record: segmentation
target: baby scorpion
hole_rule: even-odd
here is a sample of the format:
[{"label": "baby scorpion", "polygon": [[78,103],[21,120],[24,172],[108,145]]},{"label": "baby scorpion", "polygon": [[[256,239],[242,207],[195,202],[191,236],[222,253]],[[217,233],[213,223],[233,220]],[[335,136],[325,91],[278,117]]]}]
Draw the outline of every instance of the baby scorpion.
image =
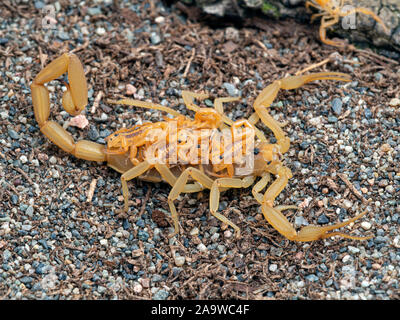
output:
[{"label": "baby scorpion", "polygon": [[[195,112],[194,120],[168,107],[153,103],[127,99],[109,102],[159,110],[168,113],[170,117],[158,122],[141,124],[128,129],[121,129],[107,137],[107,146],[86,140],[75,141],[70,133],[57,123],[48,119],[50,114],[50,102],[49,93],[44,84],[68,72],[68,83],[62,99],[63,108],[71,115],[78,115],[87,106],[87,86],[83,68],[77,56],[71,53],[66,53],[48,64],[36,77],[31,85],[32,99],[35,117],[43,134],[63,150],[81,159],[103,162],[120,173],[124,203],[124,209],[128,211],[129,192],[127,182],[137,177],[147,181],[169,183],[172,188],[168,197],[168,201],[174,226],[174,232],[168,236],[175,236],[179,230],[178,215],[174,202],[181,193],[194,193],[206,189],[210,189],[210,211],[212,215],[235,230],[238,238],[241,232],[238,226],[218,212],[220,193],[230,188],[248,188],[260,177],[252,189],[253,196],[261,206],[264,217],[275,229],[288,239],[298,241],[312,241],[337,235],[347,238],[361,240],[371,238],[354,236],[334,230],[345,226],[365,215],[366,211],[344,222],[328,226],[307,225],[297,232],[282,213],[283,210],[297,208],[296,206],[274,206],[274,200],[285,187],[292,176],[291,170],[282,164],[282,155],[289,150],[290,140],[285,135],[280,124],[268,112],[268,108],[274,100],[280,89],[289,90],[298,88],[307,83],[318,80],[350,81],[350,76],[342,73],[334,72],[323,72],[306,75],[290,76],[273,82],[258,95],[253,104],[255,112],[247,119],[233,121],[224,114],[223,103],[238,100],[236,97],[215,98],[213,108],[201,108],[194,103],[195,99],[202,100],[208,98],[207,94],[182,91],[182,97],[187,108]],[[277,143],[270,144],[262,132],[254,126],[260,121],[273,131]],[[276,178],[262,195],[262,190],[267,187],[273,174]],[[225,161],[227,153],[232,161]]]},{"label": "baby scorpion", "polygon": [[322,12],[316,13],[311,16],[311,22],[317,17],[321,16],[321,23],[319,31],[321,40],[323,42],[326,44],[338,47],[344,46],[344,43],[330,40],[326,38],[326,29],[334,25],[339,22],[339,18],[351,15],[357,13],[362,13],[370,16],[384,28],[385,32],[389,32],[389,31],[383,22],[375,13],[368,9],[359,7],[351,9],[347,11],[343,11],[346,0],[310,0],[306,2],[306,8],[314,7]]}]

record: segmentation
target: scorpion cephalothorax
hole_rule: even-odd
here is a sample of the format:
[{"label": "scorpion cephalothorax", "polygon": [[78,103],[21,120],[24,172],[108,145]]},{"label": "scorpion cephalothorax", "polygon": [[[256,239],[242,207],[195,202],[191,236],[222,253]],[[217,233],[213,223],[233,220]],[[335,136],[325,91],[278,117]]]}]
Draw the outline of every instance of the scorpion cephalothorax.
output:
[{"label": "scorpion cephalothorax", "polygon": [[[323,72],[307,75],[293,76],[274,81],[259,94],[253,104],[255,112],[247,119],[233,121],[224,114],[223,103],[239,99],[230,97],[214,99],[214,108],[201,108],[194,103],[194,99],[203,100],[209,95],[183,91],[182,96],[187,108],[195,112],[194,120],[182,115],[172,108],[148,102],[127,99],[109,102],[154,109],[168,113],[170,117],[156,123],[147,123],[119,130],[107,137],[107,146],[85,140],[75,142],[73,138],[62,126],[48,119],[50,114],[50,104],[49,93],[44,84],[68,72],[69,84],[63,96],[64,110],[73,115],[79,114],[87,104],[87,86],[82,65],[74,54],[66,53],[49,64],[35,78],[31,86],[35,117],[43,134],[62,149],[82,159],[97,161],[106,161],[108,165],[122,174],[121,179],[125,211],[129,210],[129,192],[127,182],[136,177],[144,180],[158,182],[164,181],[172,186],[168,200],[174,226],[174,231],[170,236],[177,234],[179,229],[178,216],[174,203],[180,194],[196,192],[206,189],[210,189],[210,211],[216,218],[234,228],[238,237],[241,231],[238,226],[218,212],[220,192],[232,188],[248,188],[259,178],[252,189],[253,196],[261,206],[263,215],[273,227],[290,240],[303,241],[311,241],[337,235],[348,238],[361,240],[369,238],[353,236],[336,231],[328,232],[347,225],[363,216],[364,212],[345,222],[325,227],[309,225],[297,232],[282,213],[282,211],[296,206],[274,206],[274,200],[285,187],[292,176],[291,170],[282,163],[282,155],[289,150],[290,140],[285,135],[280,125],[268,112],[268,108],[276,97],[280,89],[291,90],[315,80],[327,80],[350,81],[350,77],[346,74],[333,72]],[[259,120],[273,132],[276,143],[269,143],[262,131],[255,127]],[[271,174],[277,177],[270,185]]]}]

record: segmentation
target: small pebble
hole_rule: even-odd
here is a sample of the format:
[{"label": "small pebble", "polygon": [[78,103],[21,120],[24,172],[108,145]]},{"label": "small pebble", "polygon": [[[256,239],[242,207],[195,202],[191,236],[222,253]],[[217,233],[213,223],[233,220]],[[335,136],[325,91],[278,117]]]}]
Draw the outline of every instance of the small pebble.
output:
[{"label": "small pebble", "polygon": [[132,86],[134,85],[128,84],[126,86],[126,94],[128,95],[132,95],[136,93],[137,91],[136,87]]},{"label": "small pebble", "polygon": [[205,252],[207,251],[207,247],[202,243],[200,243],[199,245],[198,243],[197,249],[201,252]]},{"label": "small pebble", "polygon": [[181,256],[177,256],[176,258],[175,256],[175,265],[179,267],[183,266],[185,262],[185,257]]},{"label": "small pebble", "polygon": [[380,270],[381,269],[381,265],[377,263],[373,263],[375,264],[372,264],[372,268],[375,270]]},{"label": "small pebble", "polygon": [[133,291],[137,294],[141,293],[143,289],[142,285],[139,283],[135,282],[135,284],[133,286]]},{"label": "small pebble", "polygon": [[345,264],[349,262],[352,258],[350,255],[345,255],[342,260],[343,264],[344,262]]},{"label": "small pebble", "polygon": [[100,36],[104,35],[106,32],[106,30],[104,28],[100,27],[98,27],[95,32]]},{"label": "small pebble", "polygon": [[400,99],[398,98],[394,98],[390,100],[389,105],[393,107],[399,106],[400,104]]},{"label": "small pebble", "polygon": [[26,156],[24,155],[23,154],[20,158],[21,163],[23,163],[23,164],[27,162],[28,162],[28,160]]},{"label": "small pebble", "polygon": [[343,206],[345,209],[349,209],[353,207],[353,205],[352,201],[345,199],[343,201]]},{"label": "small pebble", "polygon": [[9,135],[12,139],[17,140],[20,138],[19,134],[14,130],[13,129],[9,129],[8,132]]},{"label": "small pebble", "polygon": [[165,18],[163,16],[159,16],[155,18],[155,22],[158,24],[163,24],[165,22]]},{"label": "small pebble", "polygon": [[4,45],[8,43],[9,40],[6,38],[1,38],[0,36],[0,45]]},{"label": "small pebble", "polygon": [[57,163],[57,159],[53,156],[52,155],[49,159],[49,162],[52,164],[56,164]]},{"label": "small pebble", "polygon": [[351,153],[353,151],[353,147],[349,146],[345,146],[345,152],[347,153]]},{"label": "small pebble", "polygon": [[88,14],[92,16],[96,15],[100,15],[102,12],[100,8],[96,7],[92,8],[88,8],[87,10]]},{"label": "small pebble", "polygon": [[360,249],[357,248],[353,246],[348,246],[348,251],[352,254],[356,254],[360,252]]},{"label": "small pebble", "polygon": [[199,234],[199,229],[196,227],[195,227],[190,231],[190,235],[195,236]]},{"label": "small pebble", "polygon": [[233,234],[230,230],[225,230],[224,233],[224,237],[227,238],[231,238]]},{"label": "small pebble", "polygon": [[327,215],[322,214],[318,217],[317,222],[319,224],[325,224],[329,223],[329,219],[325,216]]},{"label": "small pebble", "polygon": [[271,272],[275,272],[276,271],[278,267],[277,264],[271,264],[269,265],[269,269]]},{"label": "small pebble", "polygon": [[163,289],[161,289],[157,291],[153,296],[153,300],[166,300],[168,298],[169,294],[169,292]]},{"label": "small pebble", "polygon": [[155,32],[152,32],[150,35],[150,40],[153,45],[156,45],[160,43],[161,42],[161,38],[159,34]]},{"label": "small pebble", "polygon": [[342,111],[342,107],[343,103],[341,99],[340,98],[336,98],[332,100],[332,109],[333,111],[336,115],[340,115]]},{"label": "small pebble", "polygon": [[227,91],[230,96],[238,96],[239,94],[239,90],[237,89],[236,88],[233,84],[225,82],[224,84],[223,82],[223,85]]}]

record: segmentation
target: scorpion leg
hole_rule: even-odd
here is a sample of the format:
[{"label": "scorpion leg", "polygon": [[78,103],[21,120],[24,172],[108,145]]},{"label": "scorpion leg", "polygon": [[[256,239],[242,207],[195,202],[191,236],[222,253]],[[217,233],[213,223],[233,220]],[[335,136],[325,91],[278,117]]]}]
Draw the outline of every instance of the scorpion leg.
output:
[{"label": "scorpion leg", "polygon": [[186,106],[188,109],[193,111],[196,112],[201,108],[193,103],[194,99],[203,100],[209,97],[209,95],[207,94],[196,93],[194,92],[183,90],[182,93],[182,97]]},{"label": "scorpion leg", "polygon": [[370,16],[384,28],[385,32],[389,32],[389,30],[380,17],[370,10],[365,8],[356,8],[346,12],[346,13],[341,16],[344,16],[351,15],[351,14],[359,12]]},{"label": "scorpion leg", "polygon": [[44,84],[57,78],[66,72],[68,72],[69,85],[63,95],[62,102],[65,110],[72,115],[77,115],[84,109],[87,104],[87,86],[84,71],[81,63],[76,55],[70,53],[66,53],[49,63],[36,77],[31,85],[32,99],[34,114],[42,133],[50,140],[64,151],[72,154],[81,159],[97,161],[106,161],[105,146],[86,140],[81,140],[76,143],[70,133],[57,123],[53,121],[48,120],[50,113],[50,101],[49,92]]},{"label": "scorpion leg", "polygon": [[345,42],[340,42],[327,39],[326,36],[326,29],[333,25],[334,25],[339,22],[339,16],[333,16],[332,20],[327,20],[328,16],[323,16],[321,20],[321,23],[319,31],[321,41],[324,43],[332,46],[341,47],[345,46]]},{"label": "scorpion leg", "polygon": [[270,181],[271,179],[271,175],[267,172],[265,172],[262,176],[262,178],[253,186],[252,193],[255,199],[261,204],[263,203],[263,195],[260,193],[266,186]]},{"label": "scorpion leg", "polygon": [[223,103],[229,102],[236,101],[240,100],[240,97],[223,97],[221,98],[216,98],[214,101],[214,107],[216,111],[220,114],[225,124],[231,125],[233,124],[233,120],[232,120],[225,115],[224,112],[223,107]]},{"label": "scorpion leg", "polygon": [[[281,148],[280,152],[284,153],[289,149],[290,143],[290,139],[286,137],[278,121],[277,121],[268,113],[267,109],[272,103],[276,97],[280,89],[290,90],[298,88],[307,83],[318,80],[327,80],[350,81],[350,77],[346,74],[337,72],[321,72],[307,75],[292,76],[279,80],[275,81],[264,89],[263,89],[254,102],[254,108],[257,115],[266,126],[273,132],[278,144]],[[251,116],[253,120],[257,118],[252,116]]]},{"label": "scorpion leg", "polygon": [[281,167],[278,171],[278,179],[274,181],[264,194],[262,202],[262,211],[265,218],[277,231],[290,240],[307,242],[305,241],[312,241],[326,238],[337,235],[347,238],[357,240],[365,240],[372,237],[359,237],[346,234],[337,231],[333,232],[328,232],[343,227],[357,220],[367,213],[366,211],[344,222],[329,226],[323,227],[311,225],[303,227],[298,233],[283,214],[281,211],[285,209],[294,208],[294,206],[289,206],[273,207],[273,202],[287,184],[292,175],[289,169],[285,167]]},{"label": "scorpion leg", "polygon": [[[234,121],[229,118],[224,114],[223,107],[223,103],[228,102],[236,101],[240,99],[240,97],[224,97],[220,98],[216,98],[214,102],[214,107],[218,113],[222,116],[223,122],[231,126],[233,125]],[[258,122],[259,118],[257,114],[255,112],[250,119],[248,119],[249,123],[253,125],[253,129],[255,130],[255,134],[258,136],[261,141],[267,141],[264,134],[258,128],[254,127],[254,124]]]},{"label": "scorpion leg", "polygon": [[168,202],[170,209],[174,225],[174,232],[168,235],[168,237],[173,237],[178,233],[179,229],[178,215],[173,201],[177,199],[180,193],[184,192],[189,176],[198,182],[203,186],[209,189],[212,187],[213,180],[199,170],[190,166],[189,168],[185,169],[179,177],[173,187],[168,197]]},{"label": "scorpion leg", "polygon": [[153,103],[151,102],[143,101],[132,99],[121,99],[117,101],[115,100],[108,99],[107,102],[113,104],[117,104],[134,106],[143,108],[152,109],[163,111],[172,115],[177,116],[181,116],[181,114],[177,111],[171,108],[158,104]]},{"label": "scorpion leg", "polygon": [[[166,164],[155,164],[154,166],[157,171],[159,172],[163,179],[165,181],[171,185],[172,187],[176,184],[177,178],[168,167]],[[194,184],[186,184],[185,189],[182,191],[185,193],[195,193],[204,190],[204,187],[200,186],[202,185],[197,182],[192,183]]]},{"label": "scorpion leg", "polygon": [[124,199],[124,210],[127,212],[129,209],[128,201],[129,199],[129,191],[128,187],[127,182],[128,181],[137,177],[141,175],[151,168],[151,165],[146,161],[144,161],[125,172],[121,177],[122,190]]},{"label": "scorpion leg", "polygon": [[326,15],[326,13],[324,12],[322,13],[317,13],[312,15],[310,21],[311,23],[318,17]]},{"label": "scorpion leg", "polygon": [[319,10],[321,9],[320,6],[317,5],[310,1],[306,1],[305,5],[306,9],[306,10],[310,11],[310,7],[313,7]]},{"label": "scorpion leg", "polygon": [[210,210],[211,214],[224,223],[231,226],[236,232],[236,237],[239,238],[240,236],[240,230],[238,226],[237,226],[227,218],[221,214],[216,211],[218,211],[220,194],[220,188],[247,188],[254,182],[255,178],[251,176],[243,179],[233,178],[219,178],[214,181],[211,188],[210,193]]}]

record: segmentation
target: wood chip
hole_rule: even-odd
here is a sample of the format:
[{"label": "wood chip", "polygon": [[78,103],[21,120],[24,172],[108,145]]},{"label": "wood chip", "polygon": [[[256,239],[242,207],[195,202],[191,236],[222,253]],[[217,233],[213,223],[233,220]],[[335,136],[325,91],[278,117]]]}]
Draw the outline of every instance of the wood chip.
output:
[{"label": "wood chip", "polygon": [[93,114],[95,113],[98,106],[101,100],[104,95],[104,92],[102,91],[100,91],[97,95],[94,101],[91,109],[91,113]]},{"label": "wood chip", "polygon": [[97,179],[93,179],[90,185],[87,195],[87,201],[88,203],[91,202],[94,194],[95,188],[97,184]]}]

